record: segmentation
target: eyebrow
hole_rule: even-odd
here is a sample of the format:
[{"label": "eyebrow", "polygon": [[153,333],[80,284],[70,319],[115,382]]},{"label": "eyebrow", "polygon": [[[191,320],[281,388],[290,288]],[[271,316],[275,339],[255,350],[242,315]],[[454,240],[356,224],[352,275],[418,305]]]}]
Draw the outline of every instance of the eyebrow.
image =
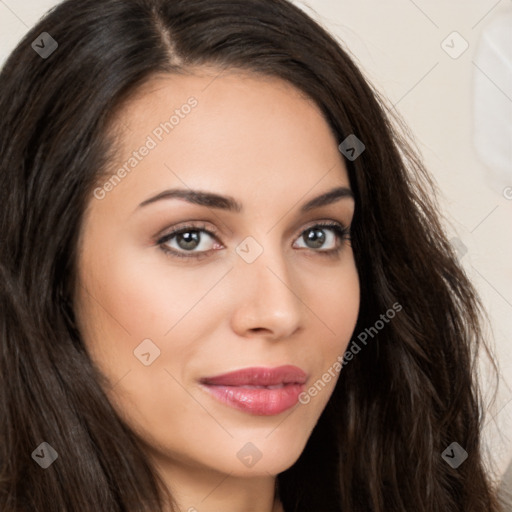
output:
[{"label": "eyebrow", "polygon": [[[239,213],[243,211],[243,205],[231,196],[225,196],[214,193],[196,190],[176,189],[169,189],[147,199],[138,205],[137,209],[161,200],[176,199],[181,199],[190,203],[211,208],[215,208]],[[350,188],[342,186],[333,189],[312,199],[300,207],[300,212],[303,213],[319,207],[331,204],[341,199],[348,198],[354,199],[354,194]]]}]

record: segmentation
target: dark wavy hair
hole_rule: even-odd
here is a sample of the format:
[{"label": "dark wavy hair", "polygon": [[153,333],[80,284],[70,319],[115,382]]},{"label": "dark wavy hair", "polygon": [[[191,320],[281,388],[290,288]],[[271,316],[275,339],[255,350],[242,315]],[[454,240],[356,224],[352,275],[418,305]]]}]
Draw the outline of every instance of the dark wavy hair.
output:
[{"label": "dark wavy hair", "polygon": [[[0,73],[0,307],[0,509],[4,512],[34,511],[41,512],[153,512],[163,510],[166,498],[173,499],[144,455],[143,442],[115,412],[105,393],[107,383],[88,356],[75,321],[72,299],[77,286],[76,249],[84,214],[93,189],[115,153],[116,144],[110,129],[114,115],[152,76],[186,72],[204,64],[217,70],[236,69],[286,80],[315,101],[339,142],[354,133],[367,148],[356,160],[344,158],[356,200],[351,242],[361,285],[361,304],[355,334],[369,328],[397,301],[403,308],[345,368],[302,454],[294,465],[277,476],[279,495],[286,512],[494,512],[499,510],[493,480],[482,452],[483,400],[475,370],[482,345],[497,369],[482,329],[483,306],[445,235],[436,204],[438,192],[400,118],[371,85],[339,42],[296,6],[285,0],[67,0],[49,12],[23,39],[9,57]],[[30,455],[43,440],[59,452],[59,461],[43,472]],[[455,470],[440,454],[455,440],[468,452],[468,459]],[[43,59],[30,45],[44,31],[59,43],[56,52]]]}]

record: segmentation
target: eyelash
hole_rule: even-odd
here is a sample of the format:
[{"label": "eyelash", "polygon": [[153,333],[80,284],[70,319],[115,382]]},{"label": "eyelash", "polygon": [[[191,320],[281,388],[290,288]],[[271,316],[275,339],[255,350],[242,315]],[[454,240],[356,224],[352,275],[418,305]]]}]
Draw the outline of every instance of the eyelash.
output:
[{"label": "eyelash", "polygon": [[[205,225],[186,225],[175,230],[161,237],[156,243],[163,252],[168,256],[172,258],[176,257],[183,259],[188,259],[193,258],[197,260],[208,256],[209,252],[213,250],[207,251],[182,253],[173,249],[169,249],[165,244],[171,240],[177,235],[191,231],[198,232],[204,232],[217,241],[217,232],[214,230],[207,229]],[[350,227],[345,226],[334,222],[320,222],[307,228],[301,232],[300,236],[302,236],[307,232],[319,228],[328,228],[334,231],[338,237],[338,239],[342,241],[346,239],[350,241]],[[343,246],[339,245],[335,249],[321,250],[309,249],[326,257],[337,257]]]}]

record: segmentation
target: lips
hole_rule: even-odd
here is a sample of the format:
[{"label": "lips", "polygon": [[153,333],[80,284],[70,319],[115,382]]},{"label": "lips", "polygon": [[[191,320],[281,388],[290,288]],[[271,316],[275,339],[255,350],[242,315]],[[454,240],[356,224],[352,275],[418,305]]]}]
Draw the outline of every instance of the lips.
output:
[{"label": "lips", "polygon": [[200,383],[208,392],[221,402],[242,411],[257,415],[271,415],[278,414],[288,409],[297,403],[298,397],[303,390],[307,377],[306,373],[298,367],[291,365],[287,365],[274,368],[255,367],[201,379]]},{"label": "lips", "polygon": [[288,384],[304,384],[307,378],[306,373],[296,366],[287,365],[274,368],[267,368],[261,367],[249,368],[213,377],[207,377],[201,380],[204,384],[213,385],[233,386],[276,387]]}]

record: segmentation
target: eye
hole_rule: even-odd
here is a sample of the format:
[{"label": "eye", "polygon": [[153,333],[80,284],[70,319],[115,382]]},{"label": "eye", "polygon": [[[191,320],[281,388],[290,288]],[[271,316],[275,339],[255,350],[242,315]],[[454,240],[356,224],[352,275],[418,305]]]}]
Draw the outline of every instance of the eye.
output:
[{"label": "eye", "polygon": [[[174,230],[160,238],[157,243],[161,250],[171,257],[201,259],[208,256],[211,251],[223,248],[222,244],[218,243],[218,237],[216,231],[207,229],[205,225],[187,225]],[[336,256],[342,248],[341,242],[345,239],[350,239],[350,228],[335,222],[317,223],[303,231],[298,239],[307,245],[298,248],[310,249],[314,252],[329,256]],[[320,249],[326,244],[327,248]]]},{"label": "eye", "polygon": [[[306,229],[298,240],[305,242],[305,248],[312,249],[316,252],[320,252],[329,255],[335,255],[340,252],[341,246],[336,240],[342,241],[350,238],[350,229],[347,227],[337,223],[331,222],[325,222],[321,223],[318,223]],[[316,250],[321,248],[326,245],[328,246],[320,251]]]},{"label": "eye", "polygon": [[214,248],[212,246],[216,238],[216,234],[208,229],[204,225],[200,226],[185,226],[170,233],[161,238],[157,243],[163,251],[171,256],[184,257],[200,257]]}]

